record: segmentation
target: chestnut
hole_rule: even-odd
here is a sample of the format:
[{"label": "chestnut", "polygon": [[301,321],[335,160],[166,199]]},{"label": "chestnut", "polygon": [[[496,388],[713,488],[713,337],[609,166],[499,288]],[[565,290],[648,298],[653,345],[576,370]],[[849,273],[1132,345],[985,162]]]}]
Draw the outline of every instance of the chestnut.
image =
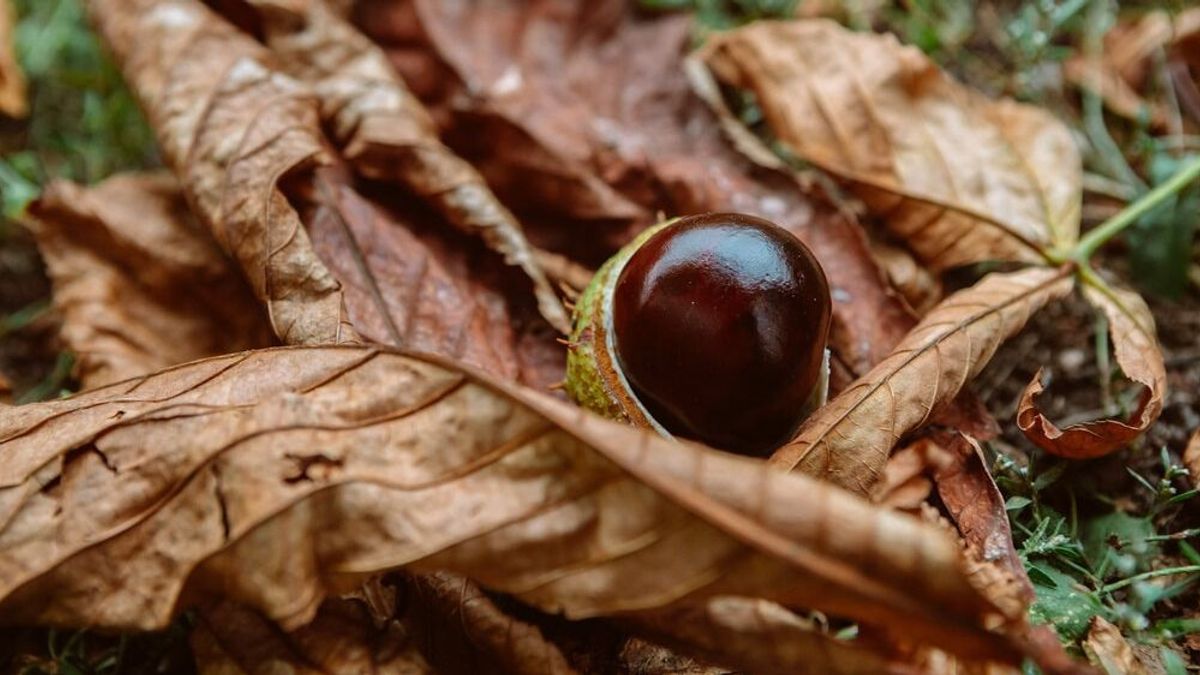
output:
[{"label": "chestnut", "polygon": [[826,343],[832,313],[828,282],[816,258],[796,237],[768,221],[743,214],[714,213],[671,220],[642,234],[601,269],[579,302],[568,365],[567,390],[580,402],[605,414],[741,454],[763,456],[790,439],[809,411],[824,398],[827,372]]}]

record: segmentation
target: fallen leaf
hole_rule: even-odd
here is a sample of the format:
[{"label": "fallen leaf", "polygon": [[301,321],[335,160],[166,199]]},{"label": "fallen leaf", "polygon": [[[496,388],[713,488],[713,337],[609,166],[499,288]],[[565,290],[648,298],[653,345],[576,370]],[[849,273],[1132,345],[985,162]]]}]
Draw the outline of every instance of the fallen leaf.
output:
[{"label": "fallen leaf", "polygon": [[869,243],[872,256],[891,282],[918,316],[926,313],[941,300],[944,294],[940,279],[916,261],[908,251],[900,247],[872,238]]},{"label": "fallen leaf", "polygon": [[547,675],[565,675],[577,672],[557,646],[548,640],[537,626],[520,620],[504,612],[469,580],[443,573],[405,577],[399,583],[405,605],[401,611],[401,620],[408,633],[429,661],[442,674],[461,673],[465,675],[486,672],[519,673],[543,673]]},{"label": "fallen leaf", "polygon": [[15,24],[15,11],[8,0],[2,0],[0,4],[0,113],[13,118],[23,118],[28,111],[25,77],[15,54],[14,28]]},{"label": "fallen leaf", "polygon": [[1090,303],[1104,314],[1108,321],[1111,341],[1118,365],[1128,378],[1144,386],[1138,405],[1127,420],[1105,419],[1076,424],[1061,430],[1037,408],[1036,399],[1043,390],[1041,370],[1037,373],[1022,394],[1017,413],[1017,425],[1033,443],[1052,454],[1073,459],[1085,459],[1103,456],[1123,447],[1144,432],[1161,414],[1166,388],[1166,375],[1163,357],[1156,335],[1153,317],[1144,300],[1133,291],[1110,287],[1100,282],[1083,285],[1083,294]]},{"label": "fallen leaf", "polygon": [[266,44],[278,57],[278,63],[291,75],[310,85],[318,98],[322,118],[347,161],[365,177],[399,183],[433,207],[448,222],[470,234],[479,236],[509,264],[519,267],[532,281],[541,313],[550,324],[565,334],[570,329],[567,314],[539,265],[521,227],[510,211],[494,196],[478,172],[438,140],[437,131],[425,108],[410,92],[394,70],[383,52],[320,0],[305,0],[283,3],[272,0],[248,0],[262,12]]},{"label": "fallen leaf", "polygon": [[671,643],[679,645],[683,651],[700,655],[712,662],[744,672],[759,674],[822,675],[880,675],[912,672],[904,657],[897,654],[894,659],[887,658],[887,648],[881,645],[863,646],[860,641],[839,640],[820,631],[815,625],[777,604],[759,599],[723,596],[714,598],[704,605],[671,609],[640,617],[634,622],[638,628]]},{"label": "fallen leaf", "polygon": [[722,84],[752,92],[771,132],[792,154],[839,177],[927,264],[936,270],[987,260],[1044,262],[1044,252],[1072,244],[1078,237],[1082,189],[1081,160],[1068,129],[1047,112],[1008,100],[991,100],[958,84],[915,48],[903,46],[892,36],[854,33],[826,19],[784,22],[759,22],[713,37],[701,50],[705,62]]},{"label": "fallen leaf", "polygon": [[261,614],[227,601],[210,604],[200,612],[190,640],[198,671],[203,675],[270,675],[278,672],[299,675],[322,675],[326,673],[370,673],[374,675],[431,675],[437,672],[425,660],[403,628],[393,621],[382,627],[376,627],[363,604],[355,600],[329,599],[324,604],[311,624],[285,634]]},{"label": "fallen leaf", "polygon": [[810,417],[794,439],[777,451],[770,461],[775,465],[815,475],[859,494],[869,494],[879,477],[894,445],[906,434],[925,424],[939,407],[951,401],[987,363],[1003,341],[1022,328],[1031,315],[1047,303],[1070,292],[1074,282],[1069,270],[1036,267],[1016,272],[990,274],[974,286],[951,295],[929,312],[888,357]]},{"label": "fallen leaf", "polygon": [[366,338],[416,351],[438,353],[538,387],[561,381],[565,358],[553,332],[524,319],[519,298],[529,287],[507,293],[499,259],[455,232],[443,232],[437,216],[393,189],[378,188],[369,200],[330,149],[321,131],[317,102],[307,85],[282,74],[273,55],[195,0],[94,1],[90,9],[147,111],[168,159],[184,186],[190,203],[224,249],[234,257],[268,311],[276,334],[288,344],[331,343]]},{"label": "fallen leaf", "polygon": [[872,261],[861,228],[829,206],[807,196],[791,175],[763,170],[745,159],[724,137],[718,121],[689,87],[682,65],[691,40],[688,19],[680,16],[647,16],[621,0],[562,5],[544,0],[495,2],[480,6],[419,0],[414,3],[382,2],[360,5],[359,26],[386,47],[408,82],[418,79],[434,66],[412,58],[414,42],[425,42],[455,86],[441,88],[426,102],[446,123],[445,134],[452,146],[475,164],[504,201],[518,212],[535,243],[595,268],[637,230],[656,221],[658,212],[671,216],[712,211],[738,211],[766,217],[795,234],[815,251],[834,290],[832,347],[856,376],[884,357],[914,322]]},{"label": "fallen leaf", "polygon": [[1091,662],[1103,669],[1107,675],[1149,675],[1147,668],[1135,655],[1130,645],[1117,627],[1099,615],[1092,619],[1088,636],[1082,645]]},{"label": "fallen leaf", "polygon": [[222,249],[237,261],[257,298],[267,306],[273,331],[285,344],[353,342],[357,337],[345,318],[341,288],[313,250],[306,231],[279,185],[281,181],[331,161],[319,131],[317,109],[308,92],[298,83],[273,70],[266,48],[246,38],[195,0],[92,0],[88,6],[94,23],[116,57],[155,130],[165,159],[179,178],[197,217],[207,226]]},{"label": "fallen leaf", "polygon": [[311,185],[293,185],[294,203],[308,227],[314,249],[343,286],[348,319],[360,334],[373,341],[446,356],[536,388],[546,388],[564,379],[566,355],[553,330],[536,318],[534,307],[523,307],[516,298],[525,297],[524,286],[510,271],[476,239],[446,231],[408,202],[392,199],[386,194],[361,195],[337,169],[317,169]]},{"label": "fallen leaf", "polygon": [[1200,429],[1194,432],[1189,441],[1184,452],[1183,459],[1185,465],[1189,472],[1193,486],[1200,487]]},{"label": "fallen leaf", "polygon": [[578,618],[632,612],[733,594],[828,611],[911,641],[928,642],[971,658],[1017,659],[1021,647],[982,627],[1004,618],[967,583],[955,541],[916,519],[877,508],[826,483],[600,419],[545,395],[434,361],[362,347],[281,348],[210,359],[53,402],[7,409],[0,417],[5,463],[0,468],[0,606],[8,621],[121,628],[159,627],[198,594],[218,593],[291,627],[306,623],[330,589],[352,587],[365,576],[401,566],[459,573],[548,611]]},{"label": "fallen leaf", "polygon": [[164,174],[131,174],[114,177],[89,189],[67,182],[52,183],[29,210],[33,230],[53,285],[53,304],[62,317],[62,337],[76,357],[76,374],[86,389],[200,358],[272,345],[274,338],[262,309],[233,266],[193,218],[174,178]]},{"label": "fallen leaf", "polygon": [[1137,121],[1146,120],[1157,129],[1165,128],[1167,118],[1166,110],[1161,104],[1148,101],[1137,92],[1121,75],[1115,66],[1106,60],[1090,60],[1082,56],[1075,56],[1063,63],[1063,73],[1066,79],[1078,87],[1092,92],[1101,98],[1111,111],[1128,119]]}]

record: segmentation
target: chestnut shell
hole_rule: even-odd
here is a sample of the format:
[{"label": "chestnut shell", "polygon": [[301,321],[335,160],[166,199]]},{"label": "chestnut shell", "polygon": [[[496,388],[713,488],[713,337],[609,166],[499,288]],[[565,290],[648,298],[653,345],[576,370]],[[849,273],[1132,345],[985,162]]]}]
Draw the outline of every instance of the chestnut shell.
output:
[{"label": "chestnut shell", "polygon": [[612,298],[614,345],[621,370],[644,408],[668,431],[718,448],[762,457],[791,438],[803,419],[805,406],[820,378],[832,311],[828,282],[816,258],[796,237],[766,220],[741,214],[717,213],[683,218],[650,237],[629,259],[616,282]]}]

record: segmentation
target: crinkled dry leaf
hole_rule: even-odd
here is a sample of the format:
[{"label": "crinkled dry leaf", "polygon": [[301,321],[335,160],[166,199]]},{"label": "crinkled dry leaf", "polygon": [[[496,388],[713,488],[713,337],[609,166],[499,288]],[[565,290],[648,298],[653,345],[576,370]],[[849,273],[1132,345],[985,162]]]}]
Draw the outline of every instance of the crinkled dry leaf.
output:
[{"label": "crinkled dry leaf", "polygon": [[284,633],[270,621],[256,612],[227,601],[213,603],[202,608],[191,634],[191,645],[200,675],[272,675],[278,673],[297,675],[322,675],[330,673],[369,673],[373,675],[432,675],[437,672],[425,660],[403,628],[393,620],[381,627],[375,625],[365,606],[356,600],[331,599],[325,602],[311,623],[290,633]]},{"label": "crinkled dry leaf", "polygon": [[1165,125],[1167,117],[1165,108],[1160,103],[1147,101],[1122,77],[1114,65],[1106,60],[1090,60],[1083,56],[1075,56],[1063,63],[1063,75],[1077,87],[1091,91],[1102,99],[1107,107],[1115,113],[1131,120],[1147,120],[1156,128],[1161,128]]},{"label": "crinkled dry leaf", "polygon": [[869,494],[883,470],[891,450],[904,435],[922,426],[939,407],[949,402],[983,368],[1003,341],[1020,329],[1032,314],[1051,300],[1069,293],[1074,282],[1069,269],[1037,268],[989,275],[976,285],[952,295],[929,312],[889,356],[808,419],[794,440],[777,451],[770,461],[791,470],[795,468],[861,494]]},{"label": "crinkled dry leaf", "polygon": [[96,26],[114,53],[157,134],[164,157],[182,183],[197,217],[210,229],[219,245],[239,264],[257,298],[266,304],[274,332],[283,342],[295,344],[352,341],[356,338],[345,317],[340,286],[311,248],[306,231],[279,185],[281,181],[329,160],[319,130],[316,107],[309,93],[299,84],[273,70],[266,50],[211,13],[199,0],[90,0],[89,7]]},{"label": "crinkled dry leaf", "polygon": [[1200,428],[1190,438],[1185,450],[1183,457],[1184,465],[1188,469],[1192,482],[1193,486],[1200,487]]},{"label": "crinkled dry leaf", "polygon": [[[553,330],[537,319],[534,308],[521,306],[511,299],[523,295],[522,289],[505,294],[517,276],[474,238],[447,232],[402,201],[398,202],[380,194],[370,200],[351,187],[340,171],[322,168],[315,171],[312,190],[296,185],[296,202],[312,238],[314,248],[343,285],[348,318],[362,336],[374,341],[445,356],[485,369],[494,374],[541,388],[563,381],[566,353]],[[516,278],[516,286],[525,289],[524,280]]]},{"label": "crinkled dry leaf", "polygon": [[1149,675],[1150,671],[1145,666],[1135,655],[1132,648],[1117,627],[1100,616],[1096,616],[1092,620],[1088,635],[1083,644],[1084,649],[1091,661],[1108,675]]},{"label": "crinkled dry leaf", "polygon": [[690,89],[682,68],[690,38],[689,21],[683,16],[647,16],[624,0],[604,0],[566,5],[548,0],[508,0],[479,4],[419,0],[414,5],[398,2],[365,3],[360,9],[361,28],[384,43],[409,82],[418,81],[433,67],[412,57],[413,42],[424,42],[449,70],[452,83],[433,92],[429,105],[444,119],[450,144],[477,165],[499,195],[518,212],[535,242],[596,266],[636,229],[654,222],[658,212],[673,215],[711,211],[742,211],[771,219],[803,239],[822,261],[834,292],[833,348],[855,375],[864,373],[896,344],[914,322],[871,261],[861,229],[831,208],[807,197],[791,176],[756,168],[725,140],[718,121]]},{"label": "crinkled dry leaf", "polygon": [[491,192],[481,175],[468,163],[456,155],[439,140],[435,126],[421,103],[411,94],[380,49],[319,0],[247,0],[263,13],[263,26],[268,47],[279,56],[278,62],[288,73],[311,86],[319,100],[321,115],[348,162],[359,172],[371,178],[399,182],[437,210],[451,224],[483,238],[487,245],[526,273],[532,281],[542,315],[564,334],[569,328],[566,312],[539,266],[516,218]]},{"label": "crinkled dry leaf", "polygon": [[1073,56],[1063,64],[1063,75],[1074,84],[1097,93],[1114,113],[1139,121],[1146,119],[1158,128],[1165,126],[1168,118],[1167,109],[1159,102],[1148,101],[1140,95],[1156,54],[1165,53],[1173,44],[1181,44],[1190,35],[1200,33],[1200,8],[1191,8],[1172,16],[1161,10],[1146,12],[1135,21],[1119,23],[1104,35],[1103,48],[1093,62],[1083,55]]},{"label": "crinkled dry leaf", "polygon": [[836,639],[780,605],[765,600],[721,595],[700,606],[672,608],[638,617],[634,623],[639,629],[716,663],[748,673],[802,675],[880,675],[911,672],[902,658],[888,659],[885,655],[889,650],[882,645],[871,645]]},{"label": "crinkled dry leaf", "polygon": [[869,243],[872,256],[894,286],[918,315],[923,315],[943,298],[943,289],[940,279],[918,263],[907,250],[873,238]]},{"label": "crinkled dry leaf", "polygon": [[5,410],[0,420],[6,462],[0,468],[0,607],[8,621],[126,628],[162,626],[178,607],[215,591],[290,627],[306,623],[329,590],[354,586],[365,576],[399,566],[461,573],[548,611],[580,617],[636,611],[733,594],[819,609],[877,627],[898,639],[931,643],[969,657],[1018,658],[1017,645],[988,629],[1003,618],[966,581],[956,543],[935,528],[871,505],[828,484],[600,419],[548,396],[428,360],[360,347],[278,349],[210,359],[57,401]]},{"label": "crinkled dry leaf", "polygon": [[0,4],[0,113],[15,118],[23,117],[27,114],[28,104],[24,74],[15,56],[14,31],[14,12],[8,0],[2,0]]},{"label": "crinkled dry leaf", "polygon": [[1164,360],[1157,340],[1153,316],[1143,299],[1135,291],[1089,284],[1082,287],[1085,298],[1106,316],[1117,363],[1128,378],[1144,387],[1137,406],[1127,421],[1104,419],[1073,425],[1061,430],[1036,407],[1036,399],[1043,389],[1040,369],[1022,394],[1017,415],[1018,426],[1032,442],[1052,454],[1073,459],[1085,459],[1103,456],[1123,447],[1145,431],[1161,414],[1167,384]]},{"label": "crinkled dry leaf", "polygon": [[577,672],[557,646],[546,638],[538,627],[505,613],[470,581],[464,578],[442,573],[405,577],[399,582],[403,606],[399,618],[425,657],[443,675],[491,672],[512,673],[543,673],[547,675],[569,675]]},{"label": "crinkled dry leaf", "polygon": [[565,358],[551,331],[523,318],[519,307],[510,307],[510,299],[528,293],[527,280],[522,290],[507,293],[499,259],[469,238],[435,226],[438,217],[388,189],[368,200],[352,185],[350,176],[336,162],[321,134],[316,100],[304,85],[278,72],[271,54],[195,0],[117,2],[97,0],[91,4],[96,20],[149,112],[167,156],[182,179],[191,203],[213,230],[222,246],[235,256],[270,313],[275,332],[288,343],[335,342],[358,336],[418,351],[441,354],[532,385],[547,385],[560,380]]},{"label": "crinkled dry leaf", "polygon": [[702,50],[706,62],[721,83],[753,92],[774,137],[799,157],[847,181],[857,196],[928,264],[936,269],[993,259],[1042,262],[1044,251],[1074,243],[1079,229],[1082,175],[1080,157],[1067,128],[1046,112],[1008,100],[989,100],[954,81],[916,48],[903,46],[892,36],[854,33],[827,19],[785,22],[759,22],[714,37]]},{"label": "crinkled dry leaf", "polygon": [[30,208],[31,224],[54,287],[53,303],[63,318],[62,337],[76,356],[76,372],[84,387],[98,386],[198,358],[268,346],[274,341],[263,311],[230,262],[194,220],[174,179],[166,174],[133,174],[114,177],[90,189],[65,182],[53,183]]}]

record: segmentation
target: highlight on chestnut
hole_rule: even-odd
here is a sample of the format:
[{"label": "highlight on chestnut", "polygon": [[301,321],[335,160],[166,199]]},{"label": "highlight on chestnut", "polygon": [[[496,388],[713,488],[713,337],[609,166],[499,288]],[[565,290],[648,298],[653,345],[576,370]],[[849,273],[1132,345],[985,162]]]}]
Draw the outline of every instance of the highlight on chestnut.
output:
[{"label": "highlight on chestnut", "polygon": [[794,235],[764,219],[736,213],[712,213],[669,220],[646,230],[601,267],[577,303],[568,359],[566,390],[579,403],[604,415],[725,450],[755,456],[765,456],[790,439],[810,412],[824,402],[828,384],[827,342],[832,304],[825,274],[813,253]]}]

